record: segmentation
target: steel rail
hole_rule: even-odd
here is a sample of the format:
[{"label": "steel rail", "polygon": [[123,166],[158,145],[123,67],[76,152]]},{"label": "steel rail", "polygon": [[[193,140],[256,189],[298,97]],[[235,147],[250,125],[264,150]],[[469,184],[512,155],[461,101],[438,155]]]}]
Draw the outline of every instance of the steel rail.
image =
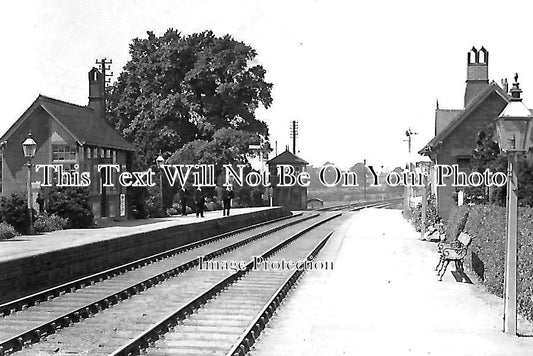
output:
[{"label": "steel rail", "polygon": [[[25,331],[21,332],[14,336],[0,342],[0,356],[22,349],[24,345],[39,342],[42,337],[55,333],[56,329],[67,327],[73,323],[78,322],[95,314],[113,305],[153,286],[165,280],[194,267],[199,264],[198,257],[160,273],[154,275],[120,290],[113,292],[106,296],[83,306],[69,311],[60,316]],[[287,224],[277,226],[249,237],[215,250],[203,256],[203,260],[206,261],[258,239],[278,231],[282,229],[319,216],[319,214],[313,214],[302,218],[288,222]]]},{"label": "steel rail", "polygon": [[[197,309],[251,270],[255,261],[251,259],[244,268],[224,278],[200,294],[193,298],[183,306],[167,315],[158,322],[155,323],[136,337],[131,340],[111,353],[110,356],[121,356],[138,355],[143,350],[147,348],[162,335],[170,331],[180,321],[185,319]],[[329,221],[342,215],[342,213],[338,213],[317,222],[305,228],[276,245],[270,248],[259,257],[266,259],[309,231]]]},{"label": "steel rail", "polygon": [[46,301],[65,293],[72,292],[83,287],[138,268],[159,260],[173,256],[188,250],[202,246],[231,236],[258,228],[262,226],[300,216],[303,214],[299,213],[289,216],[283,217],[234,230],[177,247],[152,255],[115,267],[70,281],[5,303],[0,304],[0,316],[6,316],[14,312],[22,310],[35,305],[41,302]]},{"label": "steel rail", "polygon": [[386,202],[393,202],[400,201],[404,198],[392,198],[390,199],[374,201],[360,202],[356,202],[344,204],[335,205],[327,207],[320,208],[315,210],[316,211],[334,211],[343,210],[360,209],[373,206],[375,204]]},{"label": "steel rail", "polygon": [[395,199],[391,199],[383,201],[379,201],[367,204],[367,205],[350,209],[350,211],[357,211],[361,210],[365,208],[369,208],[374,207],[379,208],[392,205],[401,202],[402,198],[397,198]]},{"label": "steel rail", "polygon": [[[305,271],[296,269],[287,277],[285,281],[278,289],[257,315],[247,328],[241,335],[226,354],[226,356],[245,356],[249,351],[256,340],[288,293]],[[305,259],[307,262],[313,260],[327,242],[333,233],[333,230],[323,239],[322,239],[308,255]]]}]

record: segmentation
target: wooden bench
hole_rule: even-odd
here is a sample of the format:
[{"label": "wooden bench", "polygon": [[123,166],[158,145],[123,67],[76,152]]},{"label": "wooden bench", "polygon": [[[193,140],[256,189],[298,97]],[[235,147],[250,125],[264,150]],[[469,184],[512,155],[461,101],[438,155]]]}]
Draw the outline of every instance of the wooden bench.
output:
[{"label": "wooden bench", "polygon": [[439,281],[442,281],[442,278],[445,273],[450,262],[453,261],[455,262],[456,271],[460,273],[464,277],[463,260],[465,256],[466,258],[467,250],[473,238],[468,234],[462,231],[456,241],[448,242],[442,242],[438,244],[439,262],[435,268],[439,277]]}]

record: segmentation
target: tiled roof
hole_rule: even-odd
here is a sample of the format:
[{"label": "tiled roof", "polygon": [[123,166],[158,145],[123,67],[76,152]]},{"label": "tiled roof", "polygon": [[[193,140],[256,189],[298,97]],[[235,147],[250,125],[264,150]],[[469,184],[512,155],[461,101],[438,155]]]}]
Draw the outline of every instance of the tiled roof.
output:
[{"label": "tiled roof", "polygon": [[463,112],[462,108],[458,110],[436,109],[435,126],[435,131],[436,129],[435,135],[437,135],[445,129],[459,114]]},{"label": "tiled roof", "polygon": [[498,84],[493,81],[470,102],[467,107],[455,116],[446,127],[443,128],[442,131],[438,132],[436,136],[423,147],[418,153],[422,155],[426,154],[431,151],[443,141],[447,137],[451,134],[453,130],[469,116],[491,93],[495,92],[507,101],[509,101],[509,96]]},{"label": "tiled roof", "polygon": [[40,95],[39,95],[32,105],[12,127],[4,135],[2,139],[5,140],[18,125],[28,117],[35,108],[41,107],[56,120],[82,145],[91,145],[131,151],[135,150],[134,146],[123,138],[104,118],[101,118],[92,108],[77,105]]},{"label": "tiled roof", "polygon": [[268,161],[267,164],[271,165],[272,164],[278,165],[279,164],[298,164],[307,165],[308,163],[306,161],[290,152],[290,151],[286,150],[277,156]]}]

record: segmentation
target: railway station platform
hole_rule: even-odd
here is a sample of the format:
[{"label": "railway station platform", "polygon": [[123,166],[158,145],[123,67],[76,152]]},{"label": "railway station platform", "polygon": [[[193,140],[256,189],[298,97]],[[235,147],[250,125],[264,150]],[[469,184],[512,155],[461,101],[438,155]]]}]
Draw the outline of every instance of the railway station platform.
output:
[{"label": "railway station platform", "polygon": [[[184,216],[178,215],[165,218],[158,218],[131,220],[127,220],[114,223],[107,223],[108,226],[83,229],[71,229],[51,232],[34,235],[23,235],[7,240],[0,240],[0,262],[25,257],[41,254],[72,247],[90,244],[95,242],[108,240],[131,235],[165,229],[182,225],[197,224],[212,220],[223,219],[221,210],[209,211],[204,213],[205,218],[196,218],[194,213]],[[258,207],[260,208],[232,208],[230,217],[242,215],[247,215],[268,210],[271,208]]]},{"label": "railway station platform", "polygon": [[334,261],[334,269],[308,271],[277,312],[254,346],[253,356],[296,355],[413,355],[504,356],[533,355],[533,325],[520,317],[518,328],[521,337],[502,334],[503,300],[489,293],[470,275],[474,284],[458,283],[449,271],[440,283],[434,271],[437,261],[436,244],[419,240],[419,234],[402,218],[400,210],[372,209],[354,213],[345,213],[331,239],[316,259],[324,261]]},{"label": "railway station platform", "polygon": [[71,229],[35,235],[25,235],[6,240],[0,240],[0,303],[26,294],[35,292],[56,284],[94,273],[169,249],[222,233],[291,214],[280,207],[262,207],[260,208],[231,208],[231,215],[223,218],[221,210],[204,213],[205,218],[196,218],[195,214],[164,218],[122,221],[107,227],[83,229]]}]

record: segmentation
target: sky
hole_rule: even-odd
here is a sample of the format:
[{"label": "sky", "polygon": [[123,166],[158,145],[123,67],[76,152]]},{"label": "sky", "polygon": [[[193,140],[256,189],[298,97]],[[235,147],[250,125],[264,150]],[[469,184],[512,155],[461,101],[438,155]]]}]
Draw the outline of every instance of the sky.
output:
[{"label": "sky", "polygon": [[531,5],[526,1],[393,1],[264,1],[138,0],[90,1],[70,0],[20,1],[1,4],[0,27],[2,38],[0,101],[1,106],[0,133],[4,133],[40,94],[83,105],[88,103],[87,73],[98,58],[111,58],[115,80],[129,58],[128,47],[134,37],[146,37],[146,30],[161,35],[167,28],[174,28],[186,34],[212,29],[216,35],[228,34],[258,50],[258,61],[267,70],[266,79],[273,84],[273,105],[267,110],[259,109],[256,116],[268,123],[272,148],[277,144],[279,154],[290,144],[290,120],[299,122],[298,155],[315,166],[330,161],[342,168],[347,168],[364,159],[371,165],[392,167],[401,166],[408,160],[419,160],[416,154],[409,155],[405,132],[409,128],[418,134],[412,137],[413,152],[420,150],[434,135],[434,112],[437,98],[441,108],[463,109],[467,56],[469,48],[484,46],[489,52],[489,79],[497,82],[518,73],[525,103],[533,108],[533,47],[529,42],[531,31]]}]

